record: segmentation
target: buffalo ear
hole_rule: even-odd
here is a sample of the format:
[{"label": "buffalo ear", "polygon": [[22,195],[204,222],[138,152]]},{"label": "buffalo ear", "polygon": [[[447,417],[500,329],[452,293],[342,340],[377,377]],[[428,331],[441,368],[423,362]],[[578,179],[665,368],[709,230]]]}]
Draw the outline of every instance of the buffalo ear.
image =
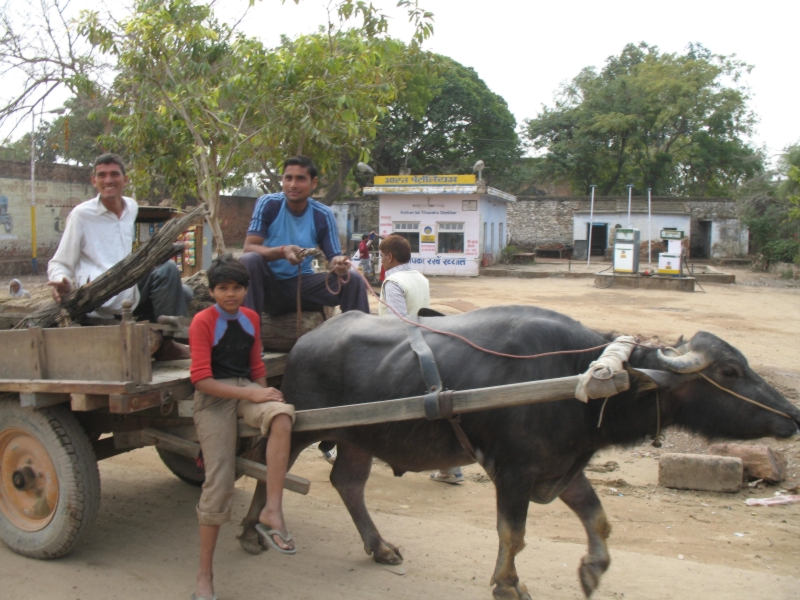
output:
[{"label": "buffalo ear", "polygon": [[669,391],[679,386],[686,379],[682,375],[669,371],[646,369],[634,369],[626,362],[623,366],[628,373],[631,381],[636,383],[638,392],[640,393],[656,389],[663,391]]},{"label": "buffalo ear", "polygon": [[445,314],[429,308],[420,308],[417,316],[422,317],[441,317],[446,316]]}]

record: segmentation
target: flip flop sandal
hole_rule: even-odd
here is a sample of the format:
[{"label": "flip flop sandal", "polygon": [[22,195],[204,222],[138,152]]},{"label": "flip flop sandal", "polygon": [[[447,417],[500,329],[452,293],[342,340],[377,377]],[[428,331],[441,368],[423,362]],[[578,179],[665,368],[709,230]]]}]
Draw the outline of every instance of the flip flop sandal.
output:
[{"label": "flip flop sandal", "polygon": [[272,536],[276,535],[285,543],[293,540],[292,536],[289,532],[285,538],[280,531],[273,529],[267,529],[267,527],[260,523],[255,526],[255,528],[261,539],[265,540],[269,545],[271,547],[282,554],[293,555],[297,553],[296,547],[288,550],[283,548],[276,543],[275,542]]}]

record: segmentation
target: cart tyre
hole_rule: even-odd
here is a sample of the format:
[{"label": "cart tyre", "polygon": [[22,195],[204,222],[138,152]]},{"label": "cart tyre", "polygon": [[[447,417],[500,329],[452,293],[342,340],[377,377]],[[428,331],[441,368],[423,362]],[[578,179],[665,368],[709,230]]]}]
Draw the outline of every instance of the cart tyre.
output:
[{"label": "cart tyre", "polygon": [[[88,436],[73,415],[63,405],[36,410],[19,407],[18,398],[0,400],[0,538],[12,551],[31,558],[52,559],[66,555],[78,545],[91,527],[98,513],[100,500],[100,479],[96,459]],[[18,479],[21,466],[30,465],[29,473],[37,472],[35,479]],[[31,510],[30,499],[35,499],[36,503]],[[54,500],[42,503],[42,498]]]},{"label": "cart tyre", "polygon": [[[156,446],[156,450],[162,461],[173,474],[181,480],[191,485],[201,487],[205,480],[205,474],[203,469],[197,466],[196,460]],[[238,444],[237,455],[241,455],[253,448],[258,442],[258,437],[251,438],[240,438]],[[237,471],[236,477],[237,481],[243,474]]]},{"label": "cart tyre", "polygon": [[205,480],[205,474],[203,469],[197,465],[195,460],[168,450],[156,446],[156,450],[162,461],[173,474],[181,480],[189,484],[196,486],[202,486]]}]

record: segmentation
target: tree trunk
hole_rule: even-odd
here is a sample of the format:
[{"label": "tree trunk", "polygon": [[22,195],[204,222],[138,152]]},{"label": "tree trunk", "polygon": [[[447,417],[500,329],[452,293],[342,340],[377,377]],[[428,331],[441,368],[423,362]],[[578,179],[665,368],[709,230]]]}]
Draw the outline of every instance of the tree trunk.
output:
[{"label": "tree trunk", "polygon": [[14,329],[33,327],[50,327],[57,323],[66,323],[70,319],[74,320],[93,311],[101,306],[109,299],[136,284],[144,275],[173,256],[183,248],[175,243],[176,238],[198,219],[206,214],[206,206],[202,204],[182,217],[169,220],[159,232],[136,250],[93,281],[77,289],[62,299],[60,304],[53,302],[22,320]]}]

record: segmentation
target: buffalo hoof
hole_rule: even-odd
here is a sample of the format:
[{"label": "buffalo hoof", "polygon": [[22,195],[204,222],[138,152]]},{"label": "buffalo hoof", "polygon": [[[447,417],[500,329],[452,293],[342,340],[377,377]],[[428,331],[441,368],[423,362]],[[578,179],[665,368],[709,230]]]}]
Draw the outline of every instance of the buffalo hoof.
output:
[{"label": "buffalo hoof", "polygon": [[526,586],[520,582],[513,585],[505,585],[497,584],[493,591],[494,600],[532,600]]},{"label": "buffalo hoof", "polygon": [[393,545],[385,541],[381,541],[381,544],[377,551],[372,551],[374,561],[380,564],[395,565],[399,565],[403,563],[403,558],[399,549]]},{"label": "buffalo hoof", "polygon": [[263,552],[263,548],[260,542],[260,538],[253,526],[249,528],[245,528],[242,533],[238,537],[241,547],[247,552],[254,555],[259,555]]},{"label": "buffalo hoof", "polygon": [[587,598],[591,597],[592,593],[596,590],[603,574],[608,569],[608,561],[598,562],[592,562],[589,556],[584,556],[578,572],[583,591]]}]

